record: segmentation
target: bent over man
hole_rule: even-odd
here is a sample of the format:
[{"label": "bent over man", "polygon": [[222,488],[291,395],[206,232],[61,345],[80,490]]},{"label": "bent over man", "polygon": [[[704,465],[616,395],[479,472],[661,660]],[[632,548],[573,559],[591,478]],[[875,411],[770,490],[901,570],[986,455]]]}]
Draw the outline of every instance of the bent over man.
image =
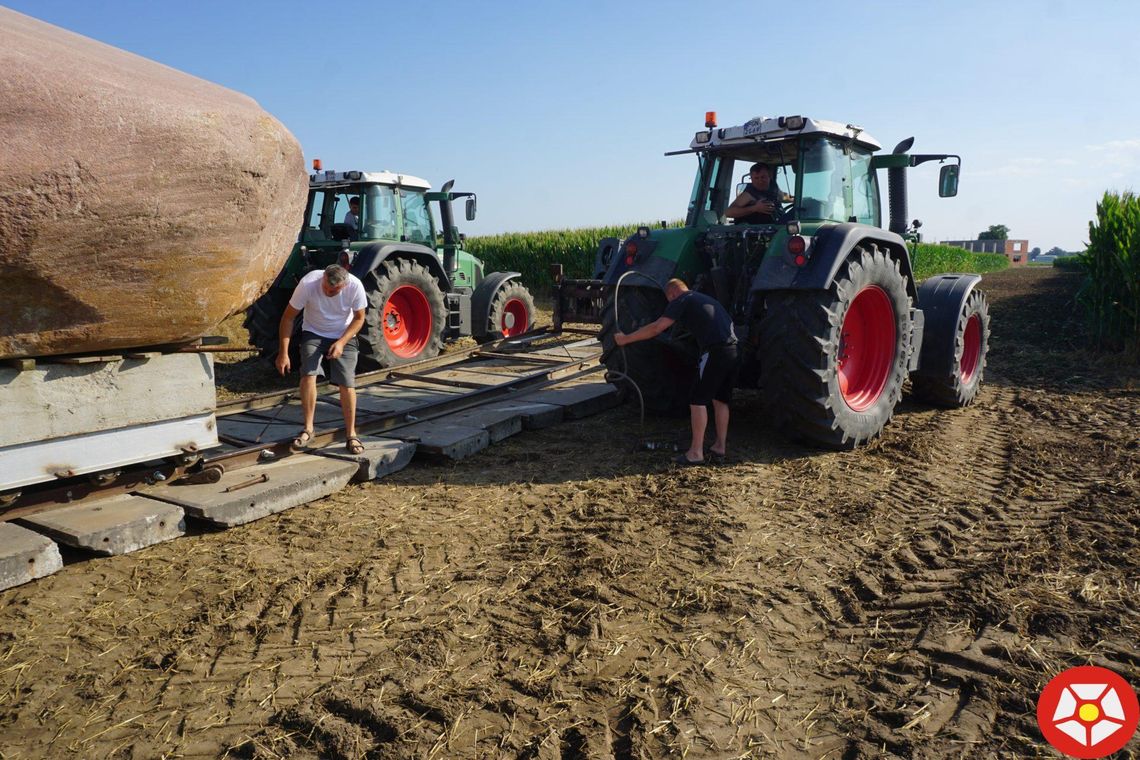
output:
[{"label": "bent over man", "polygon": [[703,444],[708,421],[707,405],[712,402],[716,431],[716,441],[710,449],[711,459],[721,459],[725,456],[731,397],[737,371],[737,341],[730,315],[719,302],[707,295],[690,291],[682,280],[672,279],[666,283],[665,292],[668,303],[662,317],[630,334],[615,333],[615,344],[621,346],[655,337],[678,322],[696,338],[700,352],[695,381],[689,400],[692,438],[689,449],[677,458],[677,464],[694,465],[704,462]]},{"label": "bent over man", "polygon": [[350,454],[363,453],[363,443],[356,437],[355,426],[356,401],[355,388],[355,371],[358,354],[356,335],[363,326],[367,301],[365,290],[360,280],[339,265],[331,265],[324,270],[311,272],[303,277],[292,295],[279,324],[279,348],[276,361],[277,370],[283,375],[290,369],[289,346],[296,315],[303,311],[302,332],[300,336],[301,373],[300,392],[304,418],[304,429],[294,441],[294,448],[304,448],[313,436],[316,399],[316,376],[321,370],[322,360],[328,359],[330,381],[339,387],[341,406],[346,428],[346,448]]}]

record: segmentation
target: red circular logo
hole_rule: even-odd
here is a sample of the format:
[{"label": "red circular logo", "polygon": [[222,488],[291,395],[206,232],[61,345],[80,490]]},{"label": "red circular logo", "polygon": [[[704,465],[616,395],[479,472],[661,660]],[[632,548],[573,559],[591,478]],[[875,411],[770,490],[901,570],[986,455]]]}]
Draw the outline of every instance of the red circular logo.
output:
[{"label": "red circular logo", "polygon": [[1044,737],[1053,747],[1070,756],[1087,759],[1104,757],[1123,748],[1136,731],[1140,718],[1140,709],[1135,692],[1123,678],[1111,670],[1093,666],[1083,666],[1065,670],[1050,681],[1041,693],[1037,706],[1038,723]]}]

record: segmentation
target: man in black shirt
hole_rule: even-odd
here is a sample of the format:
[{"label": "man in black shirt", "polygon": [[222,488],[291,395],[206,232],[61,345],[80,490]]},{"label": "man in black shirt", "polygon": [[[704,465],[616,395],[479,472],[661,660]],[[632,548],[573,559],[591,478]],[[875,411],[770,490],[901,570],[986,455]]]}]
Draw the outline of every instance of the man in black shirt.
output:
[{"label": "man in black shirt", "polygon": [[730,316],[720,303],[707,295],[690,291],[682,280],[672,278],[666,285],[665,292],[668,302],[664,314],[655,321],[629,334],[619,332],[613,337],[618,346],[653,338],[678,322],[696,338],[700,351],[695,380],[689,401],[692,433],[690,448],[676,459],[678,464],[691,465],[704,463],[703,443],[708,421],[707,405],[712,402],[716,429],[716,441],[710,449],[711,459],[724,459],[731,398],[736,378],[737,362],[736,338]]},{"label": "man in black shirt", "polygon": [[725,215],[739,224],[773,224],[777,222],[781,202],[791,199],[775,185],[773,167],[764,163],[755,163],[750,170],[750,183],[726,210]]}]

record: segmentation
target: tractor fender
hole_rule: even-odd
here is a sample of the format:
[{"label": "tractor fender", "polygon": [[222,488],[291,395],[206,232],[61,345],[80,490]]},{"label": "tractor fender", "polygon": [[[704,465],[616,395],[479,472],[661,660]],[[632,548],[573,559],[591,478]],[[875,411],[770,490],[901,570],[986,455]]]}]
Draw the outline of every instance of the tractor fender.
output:
[{"label": "tractor fender", "polygon": [[976,274],[944,274],[927,278],[918,289],[917,307],[922,311],[925,323],[918,368],[916,374],[946,375],[952,372],[955,353],[955,341],[959,316],[967,299],[981,280],[981,276]]},{"label": "tractor fender", "polygon": [[426,246],[409,243],[378,243],[366,246],[359,251],[350,269],[351,273],[362,279],[369,273],[377,269],[386,260],[393,257],[410,259],[424,266],[438,282],[441,292],[447,293],[452,290],[451,282],[434,250]]},{"label": "tractor fender", "polygon": [[856,246],[865,241],[872,242],[898,261],[901,272],[906,279],[908,293],[913,300],[917,296],[909,251],[902,237],[894,233],[875,227],[853,223],[825,224],[811,237],[807,252],[808,263],[797,267],[787,252],[771,253],[764,258],[751,286],[753,291],[792,290],[821,290],[830,287],[839,271]]},{"label": "tractor fender", "polygon": [[490,320],[490,310],[496,294],[500,288],[510,281],[521,276],[520,272],[493,272],[489,274],[479,283],[471,297],[471,313],[472,335],[477,339],[482,338],[487,334]]}]

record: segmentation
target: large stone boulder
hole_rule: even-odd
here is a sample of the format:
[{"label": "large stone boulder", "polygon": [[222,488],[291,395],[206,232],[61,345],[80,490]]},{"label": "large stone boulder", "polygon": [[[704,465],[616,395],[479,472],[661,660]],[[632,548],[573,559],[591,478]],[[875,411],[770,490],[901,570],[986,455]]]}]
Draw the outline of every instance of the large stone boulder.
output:
[{"label": "large stone boulder", "polygon": [[0,359],[101,351],[184,342],[203,336],[256,299],[280,269],[302,222],[307,179],[300,146],[286,129],[248,97],[165,66],[0,7],[0,335]]}]

